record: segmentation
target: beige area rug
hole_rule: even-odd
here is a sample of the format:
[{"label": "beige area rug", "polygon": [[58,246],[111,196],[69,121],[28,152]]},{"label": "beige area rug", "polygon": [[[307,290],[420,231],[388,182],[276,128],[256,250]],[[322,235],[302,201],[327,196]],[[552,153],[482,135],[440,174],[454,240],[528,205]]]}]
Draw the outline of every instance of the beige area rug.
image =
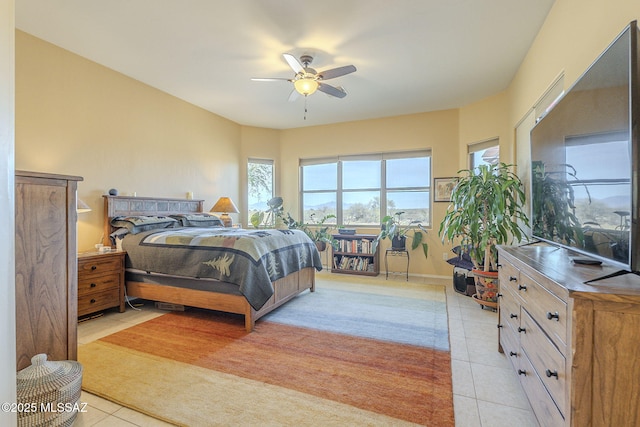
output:
[{"label": "beige area rug", "polygon": [[[84,367],[83,389],[132,409],[175,424],[189,426],[246,425],[308,426],[413,425],[454,426],[449,350],[442,345],[441,333],[446,333],[446,306],[443,287],[351,278],[335,279],[332,274],[331,280],[319,279],[317,293],[302,295],[257,323],[255,331],[249,335],[244,331],[242,319],[237,316],[203,310],[190,310],[183,313],[170,313],[80,347],[79,358]],[[309,315],[328,329],[296,325],[296,309],[309,314],[309,305],[320,308]],[[355,319],[380,325],[381,337],[366,336],[372,327],[348,329]],[[416,343],[393,342],[394,326],[398,337],[405,337],[407,326],[424,338]],[[435,332],[421,325],[443,314],[445,330]],[[341,314],[350,303],[356,313]],[[395,315],[384,314],[391,309]]]}]

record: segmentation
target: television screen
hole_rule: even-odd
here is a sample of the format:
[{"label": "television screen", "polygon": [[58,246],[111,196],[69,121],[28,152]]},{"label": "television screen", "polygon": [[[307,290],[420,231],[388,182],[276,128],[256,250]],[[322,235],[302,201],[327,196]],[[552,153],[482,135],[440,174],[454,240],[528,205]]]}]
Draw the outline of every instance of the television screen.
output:
[{"label": "television screen", "polygon": [[632,70],[636,72],[637,28],[633,22],[590,67],[531,131],[531,179],[532,232],[534,237],[572,249],[585,255],[612,262],[626,269],[633,269],[631,251],[635,227],[633,208],[635,189],[633,183],[635,164],[633,158],[636,151],[631,123],[633,93],[637,78]]}]

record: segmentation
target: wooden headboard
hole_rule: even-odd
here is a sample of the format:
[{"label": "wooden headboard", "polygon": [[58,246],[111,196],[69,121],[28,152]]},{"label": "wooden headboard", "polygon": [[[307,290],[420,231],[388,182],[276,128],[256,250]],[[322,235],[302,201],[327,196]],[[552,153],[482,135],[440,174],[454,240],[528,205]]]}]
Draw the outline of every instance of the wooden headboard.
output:
[{"label": "wooden headboard", "polygon": [[176,214],[193,213],[203,212],[203,200],[199,199],[195,200],[185,199],[121,196],[103,195],[104,201],[104,242],[109,242],[109,236],[115,229],[110,225],[111,218],[118,216],[144,215],[153,216],[163,216]]}]

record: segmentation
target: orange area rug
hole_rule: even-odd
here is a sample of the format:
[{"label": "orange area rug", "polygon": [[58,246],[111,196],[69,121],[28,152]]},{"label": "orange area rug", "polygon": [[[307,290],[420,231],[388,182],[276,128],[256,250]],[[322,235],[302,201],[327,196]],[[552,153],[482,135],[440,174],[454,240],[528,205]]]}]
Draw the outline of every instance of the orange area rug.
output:
[{"label": "orange area rug", "polygon": [[[264,320],[257,322],[254,333],[247,333],[239,316],[203,310],[190,310],[179,313],[170,313],[80,347],[80,360],[85,367],[83,389],[134,409],[179,425],[246,425],[268,421],[275,425],[342,425],[355,423],[362,425],[418,424],[436,426],[454,426],[449,352],[426,347],[323,331]],[[313,293],[298,298],[313,298]]]}]

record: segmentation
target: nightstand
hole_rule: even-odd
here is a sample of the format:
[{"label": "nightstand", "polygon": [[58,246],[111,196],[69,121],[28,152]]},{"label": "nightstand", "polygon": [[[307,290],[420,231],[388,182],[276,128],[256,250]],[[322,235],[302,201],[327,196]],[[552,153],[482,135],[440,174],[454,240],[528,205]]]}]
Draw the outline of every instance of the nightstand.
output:
[{"label": "nightstand", "polygon": [[125,312],[124,285],[124,258],[126,251],[97,252],[78,253],[78,317],[117,306],[120,312]]}]

